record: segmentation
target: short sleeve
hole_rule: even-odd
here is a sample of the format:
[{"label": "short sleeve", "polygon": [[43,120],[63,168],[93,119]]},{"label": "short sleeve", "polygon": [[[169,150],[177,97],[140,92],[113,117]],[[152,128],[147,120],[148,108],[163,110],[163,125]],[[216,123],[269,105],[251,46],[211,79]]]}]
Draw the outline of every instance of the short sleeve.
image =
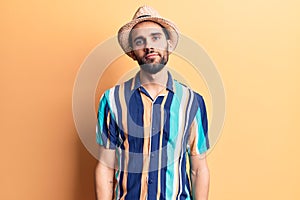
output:
[{"label": "short sleeve", "polygon": [[195,92],[196,104],[197,108],[196,109],[196,113],[189,130],[190,130],[188,144],[188,153],[191,155],[196,155],[201,154],[205,152],[209,149],[208,126],[208,122],[207,117],[206,108],[204,100],[202,96],[196,93]]},{"label": "short sleeve", "polygon": [[118,127],[116,123],[115,117],[110,107],[107,95],[109,92],[108,90],[107,92],[103,94],[100,100],[97,116],[96,135],[96,139],[98,144],[108,149],[115,149],[118,145]]}]

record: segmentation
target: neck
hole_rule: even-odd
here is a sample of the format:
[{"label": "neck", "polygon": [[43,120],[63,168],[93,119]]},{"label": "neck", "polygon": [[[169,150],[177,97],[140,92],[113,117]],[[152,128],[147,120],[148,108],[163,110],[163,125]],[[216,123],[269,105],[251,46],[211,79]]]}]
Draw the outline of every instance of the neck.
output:
[{"label": "neck", "polygon": [[150,74],[142,70],[140,70],[140,77],[141,83],[143,86],[148,92],[153,99],[155,99],[159,93],[165,89],[168,79],[168,72],[165,66],[161,71],[156,74]]},{"label": "neck", "polygon": [[151,74],[141,69],[140,72],[140,76],[141,84],[144,85],[148,85],[159,86],[166,87],[167,82],[168,78],[168,72],[165,66],[161,71],[155,74]]}]

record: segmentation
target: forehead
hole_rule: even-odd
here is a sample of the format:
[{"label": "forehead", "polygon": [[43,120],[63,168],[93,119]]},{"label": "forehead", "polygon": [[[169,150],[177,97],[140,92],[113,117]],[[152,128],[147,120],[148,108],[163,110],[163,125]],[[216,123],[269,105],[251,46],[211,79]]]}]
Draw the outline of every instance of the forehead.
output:
[{"label": "forehead", "polygon": [[133,38],[141,35],[150,35],[154,33],[159,33],[163,34],[163,28],[158,24],[154,22],[150,21],[146,21],[139,23],[136,25],[134,27],[131,31],[131,34]]}]

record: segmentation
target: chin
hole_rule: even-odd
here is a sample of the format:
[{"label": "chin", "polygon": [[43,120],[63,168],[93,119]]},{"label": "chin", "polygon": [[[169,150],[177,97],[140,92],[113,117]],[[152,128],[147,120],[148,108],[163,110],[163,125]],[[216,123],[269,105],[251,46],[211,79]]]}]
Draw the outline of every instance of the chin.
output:
[{"label": "chin", "polygon": [[166,65],[160,64],[145,64],[140,66],[142,70],[150,74],[156,74],[160,72],[165,66]]}]

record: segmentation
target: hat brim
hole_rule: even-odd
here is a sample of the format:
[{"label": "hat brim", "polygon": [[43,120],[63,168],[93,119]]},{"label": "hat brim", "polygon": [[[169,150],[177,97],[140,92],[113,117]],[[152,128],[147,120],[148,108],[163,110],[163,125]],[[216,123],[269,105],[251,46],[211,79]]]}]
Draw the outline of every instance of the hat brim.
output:
[{"label": "hat brim", "polygon": [[169,51],[169,52],[173,52],[177,45],[178,41],[178,30],[174,23],[168,20],[162,18],[156,17],[144,17],[142,18],[134,19],[120,28],[118,32],[118,41],[121,47],[126,54],[131,53],[132,49],[129,43],[129,36],[132,29],[135,25],[144,21],[151,21],[155,22],[159,24],[166,29],[169,35],[170,44]]}]

